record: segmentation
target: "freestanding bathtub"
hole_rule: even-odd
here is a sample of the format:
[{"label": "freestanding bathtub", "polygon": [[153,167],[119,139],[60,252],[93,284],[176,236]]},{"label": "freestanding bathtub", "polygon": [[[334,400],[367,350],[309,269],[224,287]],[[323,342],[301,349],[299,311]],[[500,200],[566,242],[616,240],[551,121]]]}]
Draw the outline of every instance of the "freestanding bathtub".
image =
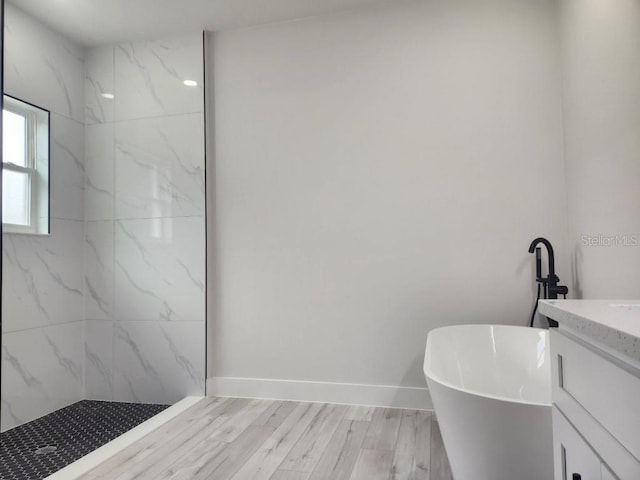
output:
[{"label": "freestanding bathtub", "polygon": [[553,475],[551,400],[551,378],[547,331],[525,327],[490,325],[462,325],[435,329],[428,334],[424,365],[425,374],[453,474],[454,480],[551,480]]}]

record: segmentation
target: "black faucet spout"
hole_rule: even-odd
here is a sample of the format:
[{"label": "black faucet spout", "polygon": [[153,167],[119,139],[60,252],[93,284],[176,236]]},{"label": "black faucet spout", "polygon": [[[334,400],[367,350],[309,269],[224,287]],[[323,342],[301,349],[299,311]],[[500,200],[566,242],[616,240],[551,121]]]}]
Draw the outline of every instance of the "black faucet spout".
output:
[{"label": "black faucet spout", "polygon": [[546,239],[542,237],[538,237],[531,242],[528,252],[533,254],[537,245],[541,243],[545,246],[548,256],[548,271],[550,282],[552,278],[557,282],[555,274],[555,266],[554,253],[553,248],[550,242]]},{"label": "black faucet spout", "polygon": [[[529,253],[536,253],[536,281],[538,284],[538,297],[531,319],[530,326],[533,326],[535,315],[537,308],[537,301],[540,297],[540,287],[543,286],[545,294],[543,298],[553,299],[557,299],[559,294],[565,297],[568,292],[568,288],[562,285],[558,285],[559,279],[555,272],[555,261],[553,248],[550,242],[546,239],[542,237],[538,237],[532,241],[529,247]],[[548,264],[548,274],[546,278],[542,278],[540,251],[539,244],[543,244],[547,250]],[[550,327],[557,327],[558,323],[552,319],[547,319]]]}]

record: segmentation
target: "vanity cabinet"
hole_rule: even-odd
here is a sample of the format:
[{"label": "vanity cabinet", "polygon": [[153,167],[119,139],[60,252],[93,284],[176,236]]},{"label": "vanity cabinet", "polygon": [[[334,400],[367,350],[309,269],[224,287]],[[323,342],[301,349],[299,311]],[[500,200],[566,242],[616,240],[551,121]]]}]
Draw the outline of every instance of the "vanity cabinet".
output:
[{"label": "vanity cabinet", "polygon": [[603,476],[603,472],[610,472],[590,446],[571,425],[558,408],[554,406],[553,411],[554,443],[554,475],[556,480],[592,480],[615,479],[616,477],[609,473]]},{"label": "vanity cabinet", "polygon": [[555,480],[640,480],[640,369],[592,343],[587,338],[574,335],[570,330],[552,329],[550,333],[553,399],[554,464]]}]

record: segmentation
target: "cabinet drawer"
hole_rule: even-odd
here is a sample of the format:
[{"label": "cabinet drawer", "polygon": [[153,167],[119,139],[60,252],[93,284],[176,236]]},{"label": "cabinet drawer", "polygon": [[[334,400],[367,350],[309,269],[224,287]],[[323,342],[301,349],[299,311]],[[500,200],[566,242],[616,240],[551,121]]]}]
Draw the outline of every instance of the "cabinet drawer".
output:
[{"label": "cabinet drawer", "polygon": [[[586,424],[593,421],[594,426],[586,429],[581,427],[580,431],[586,435],[598,429],[608,432],[632,456],[635,464],[640,458],[640,378],[628,368],[622,366],[612,359],[582,344],[582,342],[564,333],[553,330],[551,334],[553,389],[554,402],[571,421],[577,425],[576,420],[572,419],[572,412],[581,417],[580,421]],[[584,415],[585,410],[589,415]]]},{"label": "cabinet drawer", "polygon": [[600,459],[591,448],[574,429],[569,423],[557,407],[553,407],[553,426],[554,460],[555,480],[571,480],[575,474],[580,475],[581,480],[602,480],[602,464]]}]

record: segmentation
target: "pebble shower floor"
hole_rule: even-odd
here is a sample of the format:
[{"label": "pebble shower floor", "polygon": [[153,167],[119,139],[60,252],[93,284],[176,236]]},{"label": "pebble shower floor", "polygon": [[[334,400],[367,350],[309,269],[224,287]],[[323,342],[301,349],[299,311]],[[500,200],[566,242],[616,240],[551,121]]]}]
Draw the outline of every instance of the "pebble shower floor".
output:
[{"label": "pebble shower floor", "polygon": [[45,478],[157,414],[168,407],[167,405],[125,403],[84,400],[76,403],[35,420],[0,434],[0,480],[39,480]]}]

